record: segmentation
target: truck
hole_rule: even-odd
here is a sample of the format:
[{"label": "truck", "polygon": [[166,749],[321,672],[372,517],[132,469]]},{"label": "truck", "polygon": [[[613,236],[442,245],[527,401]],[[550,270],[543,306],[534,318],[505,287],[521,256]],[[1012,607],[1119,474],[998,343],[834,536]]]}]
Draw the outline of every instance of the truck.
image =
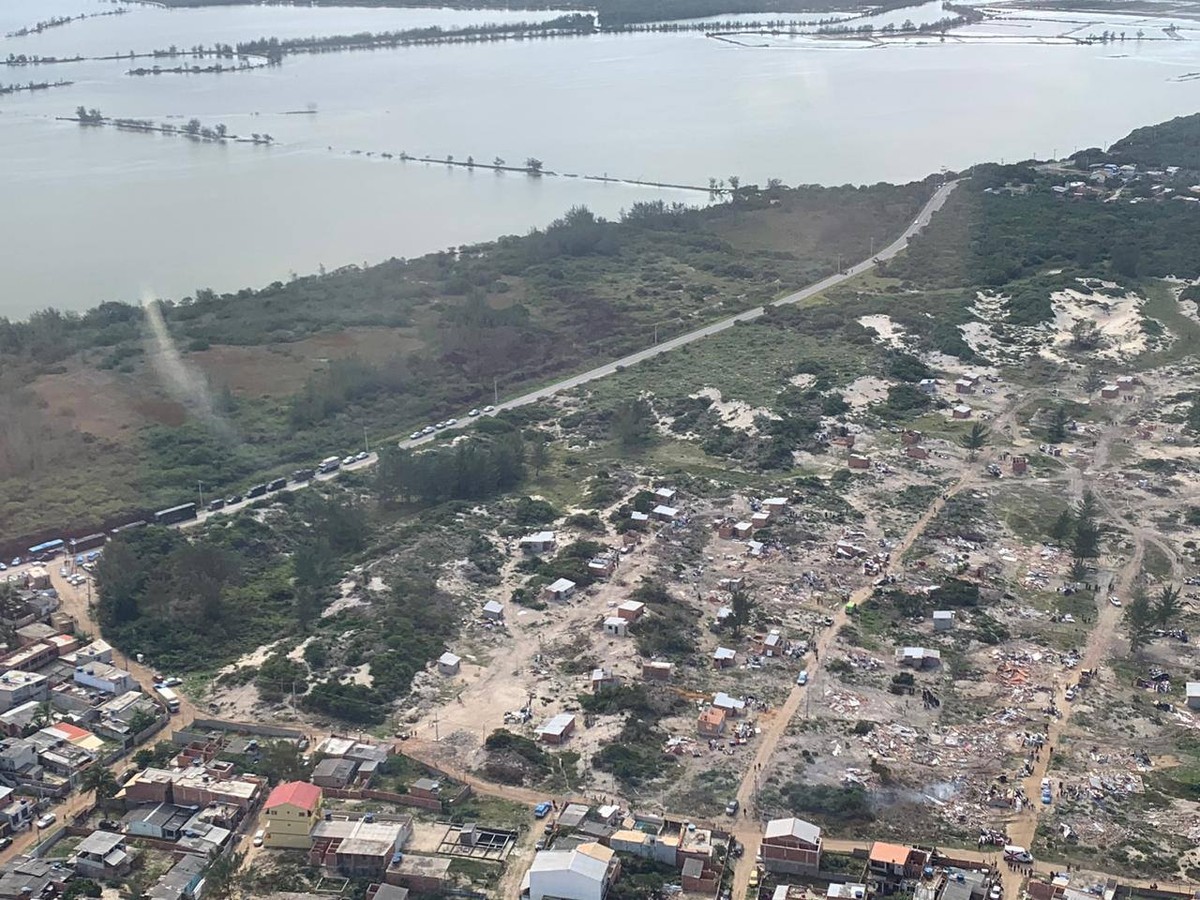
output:
[{"label": "truck", "polygon": [[180,708],[180,702],[175,692],[164,684],[158,684],[153,688],[164,702],[168,710],[172,713],[177,713]]},{"label": "truck", "polygon": [[337,456],[330,456],[321,461],[316,470],[323,475],[337,470],[341,467],[341,458]]},{"label": "truck", "polygon": [[262,483],[252,486],[246,491],[245,495],[246,499],[250,499],[263,496],[267,491],[267,485]]},{"label": "truck", "polygon": [[270,492],[281,490],[287,485],[287,478],[277,478],[267,483],[267,491]]},{"label": "truck", "polygon": [[292,473],[291,480],[296,483],[302,483],[310,481],[314,477],[315,471],[312,469],[299,469]]},{"label": "truck", "polygon": [[1025,864],[1033,862],[1033,858],[1026,848],[1016,845],[1009,845],[1003,846],[1003,855],[1005,860]]},{"label": "truck", "polygon": [[192,502],[161,510],[154,514],[155,523],[161,525],[168,525],[197,518],[197,512],[196,503]]}]

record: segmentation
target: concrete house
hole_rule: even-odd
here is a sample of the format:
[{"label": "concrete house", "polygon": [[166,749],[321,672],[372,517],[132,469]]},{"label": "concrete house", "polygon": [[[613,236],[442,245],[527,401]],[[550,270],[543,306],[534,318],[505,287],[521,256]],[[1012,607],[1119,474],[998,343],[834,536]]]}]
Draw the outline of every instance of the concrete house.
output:
[{"label": "concrete house", "polygon": [[671,663],[663,661],[647,661],[642,663],[642,676],[644,680],[663,681],[669,681],[671,677],[673,667]]},{"label": "concrete house", "polygon": [[48,681],[46,676],[34,673],[14,670],[0,674],[0,712],[4,712],[31,701],[42,702],[49,698]]},{"label": "concrete house", "polygon": [[941,664],[940,650],[917,647],[905,647],[897,652],[896,660],[899,665],[916,669],[933,668]]},{"label": "concrete house", "polygon": [[461,658],[451,652],[447,651],[440,656],[437,661],[437,668],[439,673],[446,676],[453,676],[459,674],[461,667]]},{"label": "concrete house", "polygon": [[603,624],[603,629],[606,635],[613,636],[622,637],[626,636],[629,622],[625,619],[617,616],[609,616],[604,619]]},{"label": "concrete house", "polygon": [[761,855],[764,867],[772,873],[811,875],[816,874],[819,868],[822,844],[820,827],[801,819],[791,817],[772,820],[767,824],[761,846]]},{"label": "concrete house", "polygon": [[520,549],[527,554],[553,553],[556,548],[556,533],[552,531],[542,531],[521,538],[519,542]]},{"label": "concrete house", "polygon": [[750,522],[742,521],[738,521],[732,526],[733,536],[739,539],[744,539],[749,538],[753,531],[753,527]]},{"label": "concrete house", "polygon": [[652,511],[653,517],[660,521],[669,522],[674,521],[679,514],[679,510],[673,507],[662,505],[658,505]]},{"label": "concrete house", "polygon": [[761,504],[762,510],[773,518],[775,518],[782,514],[789,504],[787,497],[773,497],[764,499]]},{"label": "concrete house", "polygon": [[893,882],[908,878],[918,878],[929,859],[929,853],[906,846],[877,841],[872,844],[868,858],[868,870],[872,875],[885,882]]},{"label": "concrete house", "polygon": [[972,411],[971,406],[964,404],[960,404],[953,407],[952,414],[952,418],[960,420],[965,420],[970,418]]},{"label": "concrete house", "polygon": [[566,742],[574,731],[576,726],[576,717],[569,713],[560,713],[549,720],[538,730],[540,742],[556,745],[560,745]]},{"label": "concrete house", "polygon": [[1101,387],[1100,396],[1104,399],[1119,399],[1120,391],[1116,385],[1106,384]]},{"label": "concrete house", "polygon": [[868,470],[870,467],[870,458],[861,454],[851,454],[848,458],[848,465],[850,469],[859,470]]},{"label": "concrete house", "polygon": [[905,429],[901,434],[901,445],[906,447],[919,445],[924,437],[921,431],[910,429]]},{"label": "concrete house", "polygon": [[656,501],[663,503],[671,503],[674,499],[677,493],[676,489],[668,487],[663,487],[655,490],[654,495]]},{"label": "concrete house", "polygon": [[925,460],[928,459],[930,454],[927,448],[920,446],[909,446],[905,448],[905,455],[909,458],[921,460]]},{"label": "concrete house", "polygon": [[955,393],[959,395],[970,395],[974,393],[974,382],[966,378],[954,381]]},{"label": "concrete house", "polygon": [[73,865],[76,874],[82,877],[95,878],[103,880],[114,880],[126,874],[131,868],[133,859],[126,844],[124,835],[105,831],[96,831],[84,838],[76,848]]},{"label": "concrete house", "polygon": [[715,668],[727,668],[733,666],[736,660],[736,652],[730,648],[718,647],[713,654],[713,662]]},{"label": "concrete house", "polygon": [[1026,457],[1022,456],[1013,456],[1011,459],[1011,470],[1013,475],[1022,475],[1026,473],[1028,468],[1028,461]]},{"label": "concrete house", "polygon": [[621,870],[619,860],[611,849],[595,843],[584,843],[572,850],[552,851],[538,851],[522,885],[522,896],[527,893],[529,900],[603,900]]},{"label": "concrete house", "polygon": [[697,729],[699,736],[707,738],[719,738],[724,736],[726,726],[727,714],[722,708],[710,707],[698,715],[697,724]]},{"label": "concrete house", "polygon": [[266,825],[265,845],[272,848],[308,849],[310,845],[310,834],[314,824],[321,819],[323,796],[320,786],[305,782],[286,782],[278,785],[272,790],[263,807],[263,814]]},{"label": "concrete house", "polygon": [[923,393],[929,395],[937,394],[938,384],[937,379],[926,378],[928,379],[922,379],[918,384],[918,389]]},{"label": "concrete house", "polygon": [[74,682],[80,685],[102,691],[108,694],[122,694],[135,689],[138,684],[129,672],[111,665],[103,663],[92,663],[85,666],[77,666],[74,673]]},{"label": "concrete house", "polygon": [[570,598],[574,593],[577,586],[575,582],[565,578],[559,578],[544,589],[545,597],[549,600],[564,601]]},{"label": "concrete house", "polygon": [[505,617],[504,605],[494,600],[489,600],[484,606],[482,612],[485,619],[496,622],[503,622]]},{"label": "concrete house", "polygon": [[953,629],[954,619],[953,611],[949,610],[938,610],[933,612],[932,617],[933,625],[935,632],[945,632]]},{"label": "concrete house", "polygon": [[323,788],[344,788],[352,782],[358,768],[358,762],[352,759],[340,758],[330,758],[322,760],[313,770],[312,782]]}]

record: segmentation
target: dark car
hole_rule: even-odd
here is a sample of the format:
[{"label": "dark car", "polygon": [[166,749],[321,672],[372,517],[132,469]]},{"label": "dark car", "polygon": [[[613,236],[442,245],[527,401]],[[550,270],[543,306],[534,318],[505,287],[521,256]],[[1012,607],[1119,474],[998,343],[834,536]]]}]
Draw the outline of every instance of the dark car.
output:
[{"label": "dark car", "polygon": [[241,494],[234,494],[227,498],[226,499],[226,505],[232,505],[240,502],[244,499]]},{"label": "dark car", "polygon": [[226,504],[226,500],[218,498],[211,501],[208,505],[208,511],[216,511],[222,509]]}]

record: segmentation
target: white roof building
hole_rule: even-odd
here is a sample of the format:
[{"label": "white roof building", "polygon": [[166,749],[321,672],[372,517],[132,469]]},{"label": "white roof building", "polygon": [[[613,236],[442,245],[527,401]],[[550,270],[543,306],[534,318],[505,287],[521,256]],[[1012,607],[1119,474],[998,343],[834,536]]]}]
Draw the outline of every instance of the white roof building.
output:
[{"label": "white roof building", "polygon": [[613,850],[594,843],[585,843],[570,851],[538,851],[522,885],[522,894],[527,889],[530,900],[543,900],[548,897],[563,900],[603,900],[616,865]]},{"label": "white roof building", "polygon": [[764,840],[777,840],[783,838],[794,838],[808,844],[819,847],[821,842],[821,829],[817,826],[799,818],[789,817],[769,821],[764,832]]},{"label": "white roof building", "polygon": [[746,705],[744,700],[730,696],[725,692],[717,692],[714,696],[712,703],[715,707],[729,711],[739,712],[744,710]]}]

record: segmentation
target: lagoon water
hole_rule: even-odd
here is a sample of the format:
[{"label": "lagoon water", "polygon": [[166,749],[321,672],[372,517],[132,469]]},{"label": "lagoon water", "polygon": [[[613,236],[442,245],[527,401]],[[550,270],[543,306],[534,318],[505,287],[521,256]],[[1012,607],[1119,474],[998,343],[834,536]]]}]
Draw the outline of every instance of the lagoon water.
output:
[{"label": "lagoon water", "polygon": [[[0,315],[18,317],[48,305],[80,310],[103,300],[185,296],[201,286],[228,291],[336,266],[413,255],[544,225],[576,203],[610,216],[644,198],[705,202],[707,194],[457,168],[367,157],[366,151],[520,162],[534,155],[555,171],[704,185],[710,177],[829,184],[908,180],[982,160],[1043,157],[1110,142],[1135,127],[1200,110],[1200,79],[1180,78],[1200,70],[1200,25],[1178,19],[1180,41],[1163,34],[1170,19],[1014,11],[962,31],[972,39],[919,39],[883,46],[793,38],[744,38],[741,46],[696,33],[616,35],[294,56],[274,69],[220,75],[128,77],[129,61],[0,68],[0,83],[70,79],[72,87],[0,97],[0,191],[7,214],[0,219]],[[553,13],[354,8],[234,7],[173,11],[134,4],[127,15],[85,20],[24,38],[0,39],[0,54],[93,55],[249,39],[542,18]],[[115,116],[225,123],[231,133],[269,132],[277,146],[215,145],[54,121],[82,104]],[[8,0],[0,6],[0,33],[58,15],[114,9],[96,0]],[[1078,36],[1125,30],[1125,42],[1086,46],[1044,41],[1068,33]],[[943,15],[935,2],[887,19],[929,21]]]}]

